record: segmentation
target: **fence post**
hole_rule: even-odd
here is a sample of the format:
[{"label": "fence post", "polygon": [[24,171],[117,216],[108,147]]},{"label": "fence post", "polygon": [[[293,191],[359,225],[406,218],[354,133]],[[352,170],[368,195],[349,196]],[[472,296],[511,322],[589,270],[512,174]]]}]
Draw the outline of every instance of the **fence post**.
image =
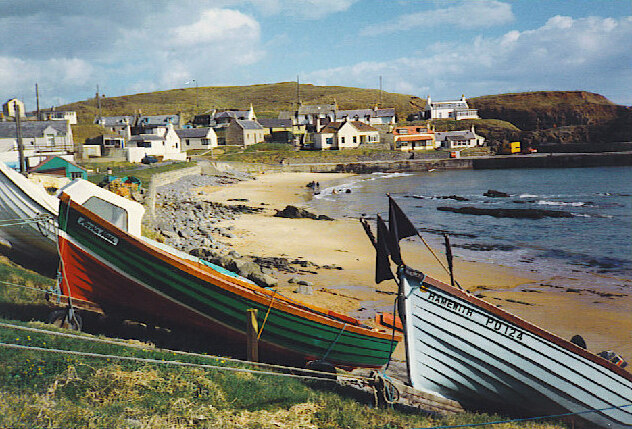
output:
[{"label": "fence post", "polygon": [[258,326],[257,317],[258,309],[248,309],[247,322],[247,360],[254,362],[258,362]]}]

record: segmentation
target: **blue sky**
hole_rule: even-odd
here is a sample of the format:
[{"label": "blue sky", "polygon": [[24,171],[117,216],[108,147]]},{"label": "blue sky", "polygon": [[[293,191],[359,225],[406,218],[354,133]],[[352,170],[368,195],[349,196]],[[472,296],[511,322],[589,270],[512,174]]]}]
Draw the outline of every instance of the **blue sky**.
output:
[{"label": "blue sky", "polygon": [[38,81],[42,107],[93,98],[97,84],[106,97],[191,86],[244,85],[295,80],[298,74],[302,83],[378,88],[381,75],[384,90],[440,99],[537,90],[585,90],[599,93],[620,104],[632,105],[632,2],[628,0],[503,0],[380,1],[376,0],[110,0],[2,0],[0,10],[0,98],[20,97],[30,110],[35,108],[34,84]]}]

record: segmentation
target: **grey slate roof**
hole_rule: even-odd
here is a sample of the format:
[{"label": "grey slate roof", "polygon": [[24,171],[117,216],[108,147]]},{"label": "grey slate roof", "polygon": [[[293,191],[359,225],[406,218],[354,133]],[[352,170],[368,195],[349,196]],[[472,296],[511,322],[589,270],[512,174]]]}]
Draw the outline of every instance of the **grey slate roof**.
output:
[{"label": "grey slate roof", "polygon": [[126,119],[129,125],[134,125],[135,116],[128,115],[126,116],[114,116],[97,118],[94,123],[102,123],[102,125],[108,127],[124,125]]},{"label": "grey slate roof", "polygon": [[[44,136],[44,130],[49,127],[51,127],[57,131],[58,135],[67,135],[67,125],[66,121],[56,121],[21,121],[22,138],[40,138]],[[0,138],[16,138],[16,126],[15,122],[0,122]]]},{"label": "grey slate roof", "polygon": [[247,120],[240,120],[238,119],[234,121],[243,129],[246,130],[262,130],[263,128],[257,121]]},{"label": "grey slate roof", "polygon": [[214,116],[214,119],[229,118],[233,118],[237,119],[247,117],[249,113],[249,110],[244,111],[230,110],[228,111],[217,112]]},{"label": "grey slate roof", "polygon": [[336,104],[322,104],[320,105],[303,105],[299,106],[298,113],[302,115],[309,114],[313,114],[328,113],[332,112],[336,110]]},{"label": "grey slate roof", "polygon": [[436,132],[435,133],[435,139],[438,141],[449,140],[453,140],[472,139],[476,138],[475,134],[470,130],[464,130],[462,131]]},{"label": "grey slate roof", "polygon": [[157,126],[162,125],[162,126],[166,125],[170,123],[174,125],[179,125],[180,119],[179,115],[156,115],[152,116],[142,116],[139,118],[138,125],[145,126]]},{"label": "grey slate roof", "polygon": [[165,140],[165,138],[161,136],[153,134],[139,134],[141,135],[136,135],[131,137],[129,141],[161,141]]},{"label": "grey slate roof", "polygon": [[208,135],[210,128],[206,127],[204,128],[188,128],[184,129],[176,130],[176,134],[181,138],[204,138]]},{"label": "grey slate roof", "polygon": [[268,128],[272,128],[291,127],[292,125],[292,120],[290,119],[284,119],[266,118],[262,118],[257,121],[261,124],[262,127]]}]

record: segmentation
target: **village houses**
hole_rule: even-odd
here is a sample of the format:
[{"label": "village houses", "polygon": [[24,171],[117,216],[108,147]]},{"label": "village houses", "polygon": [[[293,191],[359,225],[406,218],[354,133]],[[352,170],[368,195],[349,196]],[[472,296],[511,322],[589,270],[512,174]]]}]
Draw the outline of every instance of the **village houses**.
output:
[{"label": "village houses", "polygon": [[181,145],[183,151],[195,149],[210,149],[218,146],[218,141],[217,136],[213,128],[209,127],[202,128],[184,128],[176,131],[176,133],[180,139]]},{"label": "village houses", "polygon": [[437,146],[449,150],[469,148],[480,146],[484,146],[485,142],[485,138],[475,133],[473,124],[469,130],[439,132],[435,132],[435,138]]},{"label": "village houses", "polygon": [[320,150],[333,149],[335,150],[356,148],[363,144],[375,143],[379,143],[380,139],[378,130],[371,126],[358,121],[347,121],[343,122],[332,122],[323,128],[320,133],[313,134],[313,143],[314,149]]},{"label": "village houses", "polygon": [[393,131],[394,144],[395,148],[404,151],[431,150],[436,148],[437,144],[435,138],[435,131],[428,126],[415,125],[417,126],[404,126],[396,127]]},{"label": "village houses", "polygon": [[423,119],[452,119],[456,120],[473,119],[478,119],[479,117],[476,109],[470,109],[467,103],[466,97],[463,94],[460,100],[446,101],[433,101],[429,95],[426,101],[426,105],[424,109],[420,114]]}]

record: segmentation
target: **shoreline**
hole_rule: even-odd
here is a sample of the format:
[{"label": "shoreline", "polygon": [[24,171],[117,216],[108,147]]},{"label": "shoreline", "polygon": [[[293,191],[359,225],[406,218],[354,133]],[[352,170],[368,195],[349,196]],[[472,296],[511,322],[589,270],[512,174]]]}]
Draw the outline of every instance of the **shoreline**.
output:
[{"label": "shoreline", "polygon": [[[233,236],[225,242],[239,254],[273,257],[281,257],[301,262],[301,267],[296,273],[276,272],[272,275],[279,279],[278,291],[300,300],[353,316],[371,324],[374,311],[392,312],[393,302],[397,289],[393,280],[376,285],[373,279],[375,253],[360,224],[356,219],[340,218],[331,221],[307,219],[290,219],[273,217],[274,212],[290,205],[301,207],[312,198],[306,184],[312,181],[321,182],[321,188],[329,182],[353,176],[339,173],[267,173],[256,176],[256,180],[244,181],[228,185],[195,188],[196,199],[229,204],[236,200],[248,206],[264,208],[260,213],[243,214],[232,220],[221,220],[222,227],[230,228]],[[473,293],[482,295],[484,299],[559,336],[569,339],[576,334],[583,335],[591,351],[613,350],[632,362],[632,348],[630,337],[632,330],[632,318],[628,310],[632,305],[632,297],[628,295],[598,296],[587,293],[571,292],[564,287],[564,278],[560,276],[549,277],[511,267],[465,260],[456,256],[455,271],[462,286]],[[450,283],[448,276],[420,242],[408,239],[402,241],[402,254],[408,264],[441,281]],[[303,280],[312,286],[314,295],[299,295],[295,293],[297,280]],[[401,343],[393,356],[397,359],[406,359]]]}]

